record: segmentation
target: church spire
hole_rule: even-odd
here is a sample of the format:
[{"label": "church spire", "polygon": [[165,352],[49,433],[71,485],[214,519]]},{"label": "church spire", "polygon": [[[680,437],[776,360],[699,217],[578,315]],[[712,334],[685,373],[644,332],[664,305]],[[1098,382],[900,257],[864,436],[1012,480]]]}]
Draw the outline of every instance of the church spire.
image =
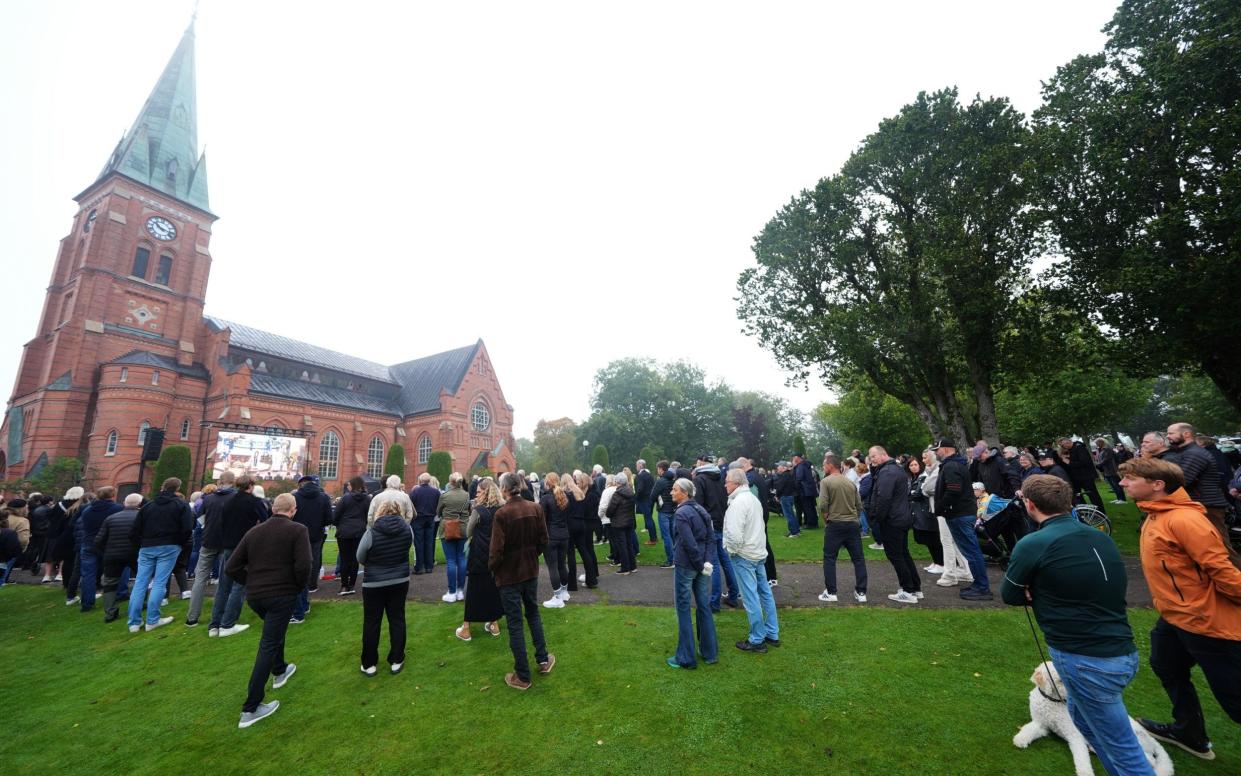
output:
[{"label": "church spire", "polygon": [[195,43],[194,25],[192,21],[131,128],[122,138],[100,174],[100,179],[115,171],[203,210],[209,210],[205,154],[199,154],[196,134]]}]

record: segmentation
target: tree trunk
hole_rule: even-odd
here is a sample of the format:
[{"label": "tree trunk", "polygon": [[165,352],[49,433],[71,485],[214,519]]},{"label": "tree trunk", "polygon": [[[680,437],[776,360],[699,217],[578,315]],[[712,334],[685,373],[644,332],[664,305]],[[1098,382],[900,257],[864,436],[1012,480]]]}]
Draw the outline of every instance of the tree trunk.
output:
[{"label": "tree trunk", "polygon": [[971,383],[978,409],[979,433],[989,446],[999,446],[1000,442],[994,400],[994,394],[989,371],[982,368],[971,359],[967,359],[971,378]]},{"label": "tree trunk", "polygon": [[1241,413],[1241,359],[1236,358],[1235,354],[1230,356],[1220,350],[1211,350],[1204,355],[1201,365],[1204,373],[1214,382],[1225,399],[1236,409]]}]

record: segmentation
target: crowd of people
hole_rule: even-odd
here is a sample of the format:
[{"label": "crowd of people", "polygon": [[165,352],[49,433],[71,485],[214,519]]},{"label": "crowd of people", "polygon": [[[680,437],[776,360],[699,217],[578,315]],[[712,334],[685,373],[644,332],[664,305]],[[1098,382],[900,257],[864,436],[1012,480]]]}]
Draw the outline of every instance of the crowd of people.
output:
[{"label": "crowd of people", "polygon": [[[1180,423],[1144,436],[1138,451],[1098,438],[1092,445],[1066,437],[1040,450],[979,444],[964,450],[945,437],[921,452],[892,455],[882,444],[847,456],[827,451],[818,470],[801,454],[764,470],[743,457],[730,461],[701,454],[692,467],[666,460],[609,474],[603,470],[465,478],[454,472],[444,487],[427,473],[408,491],[395,475],[374,495],[358,476],[333,500],[313,474],[301,477],[296,491],[268,500],[251,477],[229,473],[185,499],[174,477],[150,501],[134,493],[117,503],[113,487],[69,488],[58,501],[38,493],[9,501],[0,512],[0,549],[6,579],[16,564],[63,586],[67,603],[88,612],[101,600],[105,623],[117,620],[124,600],[131,634],[167,626],[174,618],[160,615],[172,579],[190,602],[184,625],[197,627],[208,588],[215,586],[208,637],[229,637],[245,631],[243,603],[262,619],[262,632],[239,724],[245,728],[277,710],[279,701],[264,703],[268,678],[280,689],[297,669],[284,656],[288,628],[305,621],[322,577],[338,579],[340,597],[354,595],[361,579],[363,610],[359,671],[377,675],[381,628],[388,621],[388,673],[400,674],[407,655],[405,609],[411,576],[435,573],[437,538],[447,567],[445,603],[465,603],[457,638],[470,642],[476,625],[495,638],[504,617],[514,662],[505,684],[523,691],[534,681],[525,634],[528,629],[538,674],[551,673],[557,657],[548,650],[540,609],[562,609],[580,587],[598,588],[604,561],[619,575],[635,575],[641,547],[663,547],[663,569],[670,569],[679,636],[667,666],[688,670],[719,661],[715,615],[724,606],[744,609],[749,627],[736,649],[757,654],[782,644],[773,588],[779,583],[766,523],[772,514],[784,517],[790,542],[823,525],[823,603],[839,601],[836,564],[842,547],[853,562],[853,600],[867,602],[868,577],[862,542],[883,551],[900,585],[887,599],[912,606],[922,600],[924,572],[969,601],[992,600],[987,560],[1006,569],[1002,597],[1011,604],[1031,603],[1071,697],[1069,709],[1111,772],[1136,773],[1133,746],[1115,720],[1121,691],[1137,665],[1124,608],[1125,569],[1110,538],[1074,519],[1074,503],[1107,509],[1094,483],[1102,476],[1120,504],[1131,496],[1148,518],[1142,534],[1143,566],[1161,617],[1152,636],[1151,663],[1173,699],[1173,723],[1142,722],[1155,735],[1204,757],[1212,755],[1188,669],[1200,664],[1215,695],[1233,719],[1241,723],[1241,563],[1229,539],[1241,477],[1213,442]],[[321,557],[332,526],[339,552],[336,573],[325,575]],[[1123,677],[1102,690],[1082,684],[1092,667]],[[909,535],[927,548],[932,563],[920,570],[909,552]],[[547,568],[551,597],[538,601],[540,558]],[[648,540],[638,543],[639,513]]]}]

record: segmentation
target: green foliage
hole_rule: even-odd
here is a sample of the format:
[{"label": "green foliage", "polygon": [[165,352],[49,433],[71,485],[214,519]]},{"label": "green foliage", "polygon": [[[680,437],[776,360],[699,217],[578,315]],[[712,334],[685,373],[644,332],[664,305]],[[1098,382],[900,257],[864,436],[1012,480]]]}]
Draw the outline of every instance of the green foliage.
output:
[{"label": "green foliage", "polygon": [[515,440],[514,452],[517,468],[523,470],[530,471],[535,469],[535,464],[537,453],[537,447],[534,441],[529,438],[520,437]]},{"label": "green foliage", "polygon": [[554,471],[558,473],[570,472],[579,466],[581,452],[577,439],[577,425],[570,419],[566,417],[554,420],[539,420],[534,432],[534,445],[536,452],[531,466],[523,467],[527,471],[536,471],[541,472]]},{"label": "green foliage", "polygon": [[840,433],[842,445],[838,453],[856,448],[866,451],[871,445],[883,445],[893,457],[903,453],[917,453],[925,448],[930,438],[927,427],[909,406],[890,396],[880,392],[872,385],[860,383],[844,391],[837,402],[821,404],[814,412],[825,424]]},{"label": "green foliage", "polygon": [[591,461],[592,465],[598,465],[602,466],[605,472],[610,471],[609,453],[607,447],[602,444],[597,444],[592,448]]},{"label": "green foliage", "polygon": [[665,457],[662,448],[648,444],[643,446],[636,458],[646,461],[647,468],[654,472],[656,463]]},{"label": "green foliage", "polygon": [[445,451],[433,451],[429,457],[427,465],[427,473],[436,478],[443,487],[447,485],[448,479],[452,472],[452,466],[453,464],[451,455]]},{"label": "green foliage", "polygon": [[[1029,264],[1040,251],[1037,226],[1028,210],[1032,197],[1028,180],[1029,133],[1021,116],[1004,99],[979,99],[960,105],[955,88],[919,96],[870,135],[836,175],[824,179],[780,210],[753,242],[757,266],[744,270],[737,283],[738,316],[780,363],[803,379],[815,371],[837,386],[862,374],[883,392],[915,408],[929,426],[963,440],[979,433],[995,436],[992,376],[1002,363],[1004,330],[995,323],[1024,290]],[[967,414],[957,392],[970,396],[973,411]]]},{"label": "green foliage", "polygon": [[1103,366],[1075,364],[1002,389],[996,396],[1002,440],[1007,444],[1043,446],[1060,436],[1077,434],[1085,437],[1123,427],[1126,421],[1141,412],[1152,392],[1153,381],[1126,376],[1116,369]]},{"label": "green foliage", "polygon": [[[97,484],[89,482],[89,477],[84,475],[83,468],[80,459],[63,456],[54,458],[31,477],[27,479],[16,478],[0,482],[0,491],[22,491],[28,494],[35,492],[59,498],[71,487],[81,484],[85,481],[87,485],[93,487]],[[96,483],[100,485],[107,483]]]},{"label": "green foliage", "polygon": [[166,478],[175,477],[182,481],[182,491],[188,495],[190,485],[191,467],[191,452],[189,447],[184,445],[168,445],[163,447],[160,455],[155,464],[151,482],[150,493],[153,498],[160,490]]},{"label": "green foliage", "polygon": [[732,412],[733,426],[738,438],[737,449],[723,451],[732,459],[734,452],[747,457],[757,466],[773,466],[776,461],[789,455],[794,446],[804,419],[800,412],[788,406],[787,402],[781,398],[768,394],[756,392],[740,392],[734,394]]},{"label": "green foliage", "polygon": [[800,433],[794,436],[792,445],[793,453],[804,458],[807,454],[807,446],[804,438]]},{"label": "green foliage", "polygon": [[495,474],[489,468],[485,467],[479,467],[469,470],[466,475],[467,479],[477,476],[481,478],[491,477],[494,478]]},{"label": "green foliage", "polygon": [[1188,422],[1204,433],[1215,435],[1236,433],[1241,427],[1241,412],[1225,398],[1215,383],[1205,376],[1190,373],[1181,376],[1172,381],[1168,404],[1168,412],[1171,419],[1177,422]]},{"label": "green foliage", "polygon": [[402,444],[393,444],[389,449],[385,459],[383,471],[385,477],[396,474],[394,475],[404,478],[405,460],[405,453]]},{"label": "green foliage", "polygon": [[1241,12],[1232,0],[1133,0],[1122,4],[1105,30],[1110,35],[1102,53],[1076,58],[1060,68],[1044,87],[1044,105],[1034,114],[1041,208],[1067,260],[1058,266],[1058,279],[1071,291],[1080,308],[1113,332],[1122,365],[1137,374],[1154,375],[1193,366],[1212,380],[1232,406],[1241,411],[1241,359],[1235,358],[1236,300],[1241,297],[1241,177],[1236,174],[1241,105],[1236,96],[1241,76]]}]

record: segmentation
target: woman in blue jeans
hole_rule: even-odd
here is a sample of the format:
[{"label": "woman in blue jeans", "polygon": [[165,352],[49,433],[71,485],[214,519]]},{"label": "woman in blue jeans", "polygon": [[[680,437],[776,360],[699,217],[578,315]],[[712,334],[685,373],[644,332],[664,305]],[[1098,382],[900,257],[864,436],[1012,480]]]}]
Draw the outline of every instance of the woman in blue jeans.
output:
[{"label": "woman in blue jeans", "polygon": [[470,514],[469,496],[463,485],[463,476],[455,472],[449,477],[448,488],[441,497],[437,510],[439,519],[438,534],[444,554],[448,580],[448,591],[441,599],[446,602],[465,601],[464,590],[467,570],[465,557],[466,537],[466,523]]}]

